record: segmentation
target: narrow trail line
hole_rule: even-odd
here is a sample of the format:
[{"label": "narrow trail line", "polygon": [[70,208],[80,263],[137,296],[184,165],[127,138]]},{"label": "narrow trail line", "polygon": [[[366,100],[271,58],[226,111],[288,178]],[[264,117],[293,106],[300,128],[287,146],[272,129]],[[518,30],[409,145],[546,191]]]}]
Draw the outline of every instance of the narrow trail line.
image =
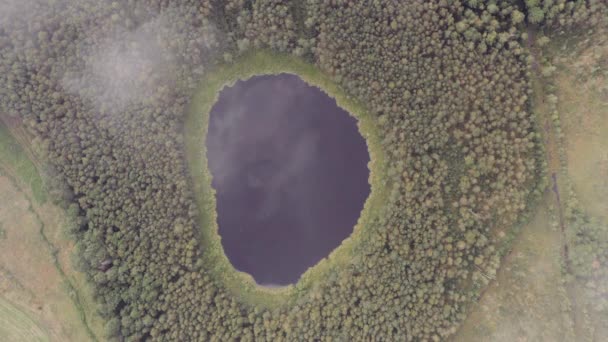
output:
[{"label": "narrow trail line", "polygon": [[41,217],[40,217],[33,204],[31,204],[31,210],[40,226],[39,232],[44,242],[47,246],[52,256],[55,267],[68,288],[68,290],[74,294],[69,296],[73,301],[78,311],[83,324],[89,336],[93,341],[97,341],[97,338],[90,327],[87,316],[84,311],[80,291],[78,291],[65,272],[61,264],[57,255],[59,250],[48,238],[45,232],[45,225]]},{"label": "narrow trail line", "polygon": [[568,273],[570,272],[568,246],[566,235],[566,225],[563,213],[563,206],[560,195],[560,187],[558,177],[561,171],[559,156],[559,142],[554,130],[552,122],[545,104],[545,93],[542,81],[542,76],[539,63],[539,52],[534,45],[535,38],[535,31],[529,28],[528,33],[527,47],[533,58],[532,67],[534,74],[532,81],[532,85],[534,93],[534,107],[542,127],[547,158],[548,172],[551,176],[552,182],[552,190],[554,194],[558,210],[559,222],[562,234],[563,250],[564,260],[566,264]]},{"label": "narrow trail line", "polygon": [[[560,170],[558,141],[555,135],[552,122],[545,101],[545,94],[541,78],[542,69],[538,58],[532,51],[536,37],[532,31],[526,42],[526,46],[534,58],[530,62],[529,69],[532,74],[530,78],[530,86],[533,90],[530,110],[537,116],[537,128],[542,135],[542,143],[548,166],[544,171],[546,176],[553,175],[554,182],[551,186],[554,192],[547,186],[537,205],[535,212],[530,219],[512,240],[508,251],[501,258],[500,267],[488,286],[483,289],[476,304],[451,341],[467,341],[476,336],[472,331],[480,326],[494,330],[483,338],[496,338],[503,335],[509,329],[491,328],[493,324],[514,324],[522,328],[530,322],[521,321],[535,314],[549,312],[555,313],[562,312],[551,307],[543,306],[538,302],[530,301],[523,303],[509,297],[517,287],[511,279],[522,269],[532,272],[532,267],[555,266],[550,273],[554,282],[547,282],[546,285],[559,284],[552,288],[553,294],[564,293],[570,298],[567,287],[561,285],[563,269],[560,264],[562,260],[568,260],[568,256],[563,254],[564,246],[568,251],[565,236],[565,226],[559,193],[559,186],[556,173]],[[528,295],[539,295],[534,298],[548,298],[540,296],[550,291],[536,291],[535,286],[546,279],[538,275],[527,275],[525,281],[530,283],[522,285]],[[554,198],[557,202],[562,230],[557,230],[549,228]],[[499,305],[505,310],[524,310],[521,316],[508,317],[508,315],[486,308]],[[567,323],[562,330],[564,336],[572,336],[569,327],[575,317],[570,313],[564,317],[560,316],[560,322]],[[540,255],[533,261],[537,263],[531,266],[522,262],[523,258],[532,257],[531,248]],[[525,330],[538,338],[534,330]],[[550,244],[553,248],[544,248],[543,243]],[[544,239],[542,243],[534,242],[540,237]],[[508,323],[500,319],[512,319]]]},{"label": "narrow trail line", "polygon": [[[566,235],[566,231],[563,212],[558,183],[557,178],[557,174],[553,171],[551,175],[553,184],[552,189],[555,195],[556,200],[558,207],[558,211],[559,223],[562,234],[565,240]],[[567,272],[571,274],[571,262],[569,256],[569,249],[568,245],[566,241],[564,241],[563,248],[563,254]]]},{"label": "narrow trail line", "polygon": [[[24,184],[21,180],[19,175],[16,169],[6,163],[0,163],[0,170],[3,170],[8,178],[23,195],[30,204],[30,209],[40,228],[39,233],[43,242],[47,247],[52,259],[54,265],[69,292],[74,293],[68,295],[71,299],[78,312],[85,329],[90,338],[94,341],[98,341],[97,337],[94,333],[89,324],[88,317],[84,310],[81,294],[74,285],[65,272],[63,267],[58,257],[59,249],[49,239],[45,231],[46,225],[40,214],[41,207],[29,191],[28,184]],[[32,163],[39,171],[38,166],[35,162],[31,160],[33,156],[30,152],[28,148],[24,147],[22,141],[18,141],[19,146],[23,149]]]},{"label": "narrow trail line", "polygon": [[84,311],[80,292],[76,288],[65,272],[58,257],[59,249],[49,239],[45,231],[46,226],[39,212],[41,210],[32,197],[19,181],[17,175],[11,170],[4,165],[0,165],[0,168],[6,172],[8,177],[27,200],[30,205],[30,210],[39,225],[39,233],[42,240],[46,246],[52,258],[52,262],[68,290],[74,294],[69,295],[69,296],[77,310],[89,337],[91,337],[92,341],[98,341],[97,337],[92,330],[89,324],[87,315]]},{"label": "narrow trail line", "polygon": [[[569,249],[566,228],[566,224],[563,212],[563,205],[560,193],[560,187],[558,175],[562,172],[560,164],[560,143],[556,134],[545,100],[546,96],[540,64],[540,53],[539,48],[535,46],[536,36],[536,31],[533,29],[528,29],[528,37],[526,45],[532,57],[532,69],[533,75],[531,80],[533,89],[534,103],[534,110],[541,124],[543,133],[546,152],[547,164],[547,172],[551,175],[552,185],[552,190],[556,203],[562,243],[562,257],[566,274],[572,274],[571,262],[569,256]],[[573,324],[575,337],[577,335],[576,330],[580,322],[578,322],[576,312],[580,311],[576,300],[574,284],[566,282],[565,286],[567,295],[571,307],[570,316]]]}]

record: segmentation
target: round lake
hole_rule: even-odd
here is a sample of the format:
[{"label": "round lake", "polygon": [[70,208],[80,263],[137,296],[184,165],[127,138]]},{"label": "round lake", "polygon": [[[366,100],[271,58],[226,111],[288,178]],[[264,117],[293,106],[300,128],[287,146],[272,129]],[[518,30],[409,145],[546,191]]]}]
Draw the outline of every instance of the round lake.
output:
[{"label": "round lake", "polygon": [[356,120],[319,89],[309,85],[297,76],[290,74],[256,76],[223,89],[211,111],[206,141],[208,164],[213,178],[212,185],[216,192],[219,233],[225,253],[235,269],[251,274],[258,284],[268,286],[294,284],[306,270],[328,255],[353,231],[370,191],[368,163],[369,157],[367,146],[356,125]]}]

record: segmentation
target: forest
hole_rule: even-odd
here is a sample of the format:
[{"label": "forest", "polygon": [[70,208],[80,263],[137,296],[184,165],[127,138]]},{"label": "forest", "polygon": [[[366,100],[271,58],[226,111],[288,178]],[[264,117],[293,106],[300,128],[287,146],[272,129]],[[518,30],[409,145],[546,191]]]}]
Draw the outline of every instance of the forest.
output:
[{"label": "forest", "polygon": [[[533,110],[532,72],[539,67],[529,48],[534,34],[545,38],[607,24],[608,4],[602,0],[421,0],[403,1],[381,0],[197,0],[128,0],[124,1],[62,0],[10,0],[0,3],[0,117],[26,131],[33,149],[44,159],[44,174],[50,197],[67,211],[71,222],[65,229],[75,243],[75,263],[91,284],[108,340],[241,341],[445,340],[453,336],[498,269],[521,225],[527,222],[550,184],[540,124]],[[206,205],[213,195],[191,165],[207,167],[205,161],[192,158],[192,126],[192,99],[211,80],[234,83],[234,76],[224,72],[237,64],[244,74],[295,70],[349,107],[362,108],[355,116],[366,125],[372,160],[372,193],[378,204],[365,212],[365,223],[338,259],[328,261],[322,276],[297,284],[276,303],[246,299],[219,274],[225,273],[226,261],[218,252],[211,229],[214,208]],[[608,263],[607,232],[574,207],[567,210],[567,219],[575,224],[567,269],[574,278],[587,282],[605,276]],[[608,288],[600,284],[589,293],[601,302],[598,311],[606,315]],[[606,268],[600,276],[588,267],[595,262]],[[204,125],[209,110],[198,111]],[[276,62],[275,68],[255,64]]]}]

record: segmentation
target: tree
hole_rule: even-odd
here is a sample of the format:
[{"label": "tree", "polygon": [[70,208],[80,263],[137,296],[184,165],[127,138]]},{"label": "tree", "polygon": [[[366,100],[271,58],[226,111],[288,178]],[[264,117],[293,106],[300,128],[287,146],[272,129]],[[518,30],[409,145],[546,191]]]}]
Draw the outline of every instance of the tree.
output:
[{"label": "tree", "polygon": [[537,24],[542,23],[545,15],[543,10],[539,7],[533,7],[529,9],[528,16],[528,20],[530,23]]}]

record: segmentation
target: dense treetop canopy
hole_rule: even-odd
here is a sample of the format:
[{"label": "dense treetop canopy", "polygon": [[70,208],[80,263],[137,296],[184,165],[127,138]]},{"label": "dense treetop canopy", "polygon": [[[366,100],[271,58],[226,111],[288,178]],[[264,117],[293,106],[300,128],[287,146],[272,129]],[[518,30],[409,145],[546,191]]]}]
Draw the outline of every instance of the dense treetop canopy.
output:
[{"label": "dense treetop canopy", "polygon": [[[505,240],[499,232],[509,232],[537,194],[542,168],[539,140],[531,110],[526,25],[549,30],[578,27],[606,17],[604,1],[559,0],[517,1],[470,0],[360,1],[335,0],[121,1],[10,1],[0,3],[0,112],[22,119],[48,160],[50,175],[58,182],[55,190],[69,205],[80,266],[87,272],[107,325],[107,336],[121,340],[371,340],[439,340],[455,332],[468,306],[495,273]],[[220,63],[230,63],[254,48],[298,56],[324,71],[350,95],[363,103],[381,132],[381,147],[386,155],[386,201],[364,229],[374,238],[358,243],[349,263],[332,271],[330,276],[292,297],[287,305],[272,309],[241,302],[209,271],[215,266],[203,263],[205,251],[197,218],[201,213],[194,200],[184,155],[183,120],[190,99],[200,80]]]}]

